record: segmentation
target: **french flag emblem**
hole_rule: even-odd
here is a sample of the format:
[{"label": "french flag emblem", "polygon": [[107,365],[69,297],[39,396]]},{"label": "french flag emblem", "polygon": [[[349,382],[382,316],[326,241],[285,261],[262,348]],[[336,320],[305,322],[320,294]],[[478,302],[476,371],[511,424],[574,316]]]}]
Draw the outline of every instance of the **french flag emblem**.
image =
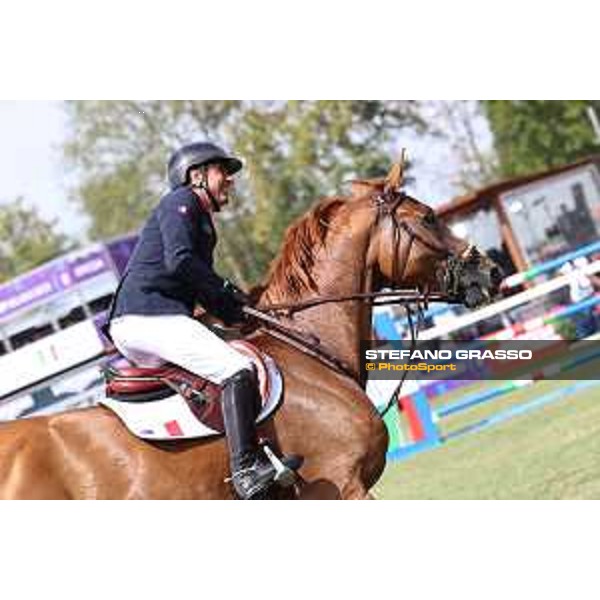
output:
[{"label": "french flag emblem", "polygon": [[180,426],[177,420],[173,420],[165,423],[164,424],[165,429],[170,437],[178,437],[183,436],[183,431]]}]

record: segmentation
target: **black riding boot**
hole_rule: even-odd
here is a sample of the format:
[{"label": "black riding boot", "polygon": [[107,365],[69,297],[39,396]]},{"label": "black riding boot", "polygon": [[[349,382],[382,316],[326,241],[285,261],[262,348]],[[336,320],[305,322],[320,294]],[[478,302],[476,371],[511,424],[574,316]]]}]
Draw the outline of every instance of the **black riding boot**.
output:
[{"label": "black riding boot", "polygon": [[256,431],[255,420],[260,409],[260,400],[258,386],[255,374],[248,370],[242,370],[226,381],[223,389],[222,402],[222,408],[225,428],[230,454],[230,460],[233,486],[238,496],[243,499],[250,499],[259,495],[268,490],[273,483],[276,474],[276,470],[259,446]]}]

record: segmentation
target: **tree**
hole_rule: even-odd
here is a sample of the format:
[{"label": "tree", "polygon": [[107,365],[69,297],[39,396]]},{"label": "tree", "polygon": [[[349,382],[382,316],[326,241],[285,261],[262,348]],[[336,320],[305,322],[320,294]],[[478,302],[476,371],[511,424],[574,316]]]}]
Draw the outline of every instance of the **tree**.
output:
[{"label": "tree", "polygon": [[484,101],[484,107],[494,138],[494,142],[502,175],[511,176],[530,173],[565,164],[598,152],[598,144],[586,113],[587,107],[591,106],[600,112],[600,101],[573,100],[569,101],[514,101]]},{"label": "tree", "polygon": [[403,129],[426,131],[426,125],[418,113],[419,106],[410,102],[355,101],[292,101],[284,103],[260,104],[248,107],[236,129],[234,140],[235,147],[246,159],[249,175],[245,195],[249,200],[246,213],[255,260],[253,265],[248,265],[250,278],[255,281],[278,250],[284,232],[289,223],[305,212],[315,201],[324,196],[339,193],[348,180],[355,177],[375,177],[384,175],[388,171],[394,141]]},{"label": "tree", "polygon": [[103,239],[136,229],[164,190],[165,158],[173,148],[198,136],[219,139],[221,130],[230,112],[234,111],[239,103],[235,102],[151,101],[76,101],[65,103],[69,127],[68,139],[63,148],[67,164],[71,166],[76,184],[71,192],[72,199],[91,219],[91,227],[88,234],[92,239]]},{"label": "tree", "polygon": [[345,180],[358,175],[363,177],[383,175],[388,168],[392,142],[404,130],[427,131],[426,124],[419,114],[419,104],[408,101],[126,101],[98,102],[79,101],[67,103],[67,109],[71,130],[64,152],[74,170],[76,185],[71,196],[91,218],[91,237],[97,239],[122,233],[138,227],[164,190],[165,158],[180,144],[200,138],[208,138],[229,147],[244,158],[247,168],[241,182],[238,199],[228,217],[221,222],[220,267],[243,283],[257,282],[278,249],[285,228],[316,200],[339,190]]},{"label": "tree", "polygon": [[489,124],[481,101],[457,100],[455,101],[432,101],[427,107],[431,120],[436,123],[437,131],[447,144],[449,160],[457,165],[452,167],[453,185],[461,192],[467,192],[475,190],[494,182],[500,177],[498,159],[490,139]]},{"label": "tree", "polygon": [[59,255],[72,247],[67,237],[56,231],[55,221],[46,221],[39,215],[35,209],[25,206],[24,201],[20,198],[11,203],[0,205],[0,282],[6,281]]}]

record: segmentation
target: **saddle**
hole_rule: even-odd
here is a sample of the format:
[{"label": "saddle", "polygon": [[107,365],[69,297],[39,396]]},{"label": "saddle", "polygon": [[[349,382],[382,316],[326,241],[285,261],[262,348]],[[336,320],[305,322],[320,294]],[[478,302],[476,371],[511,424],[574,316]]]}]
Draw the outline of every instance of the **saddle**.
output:
[{"label": "saddle", "polygon": [[[207,401],[219,400],[221,392],[221,387],[174,364],[166,364],[160,367],[152,368],[135,366],[121,356],[117,362],[109,365],[105,368],[106,395],[115,399],[128,402],[159,400],[176,393],[180,394],[186,398]],[[252,360],[257,372],[261,395],[265,396],[267,383],[265,357],[251,342],[235,340],[229,343],[232,347]]]},{"label": "saddle", "polygon": [[195,396],[219,396],[220,390],[218,386],[175,365],[169,364],[156,368],[149,368],[134,366],[121,357],[118,364],[108,365],[105,369],[106,395],[115,399],[127,402],[141,401],[145,402],[162,399],[178,392],[189,399]]},{"label": "saddle", "polygon": [[[147,368],[134,366],[121,356],[104,369],[106,398],[99,403],[114,411],[134,434],[145,439],[163,439],[184,438],[191,439],[222,434],[224,430],[220,399],[222,390],[220,386],[172,364],[166,364],[158,368]],[[250,358],[257,372],[262,405],[259,422],[272,415],[282,402],[282,381],[280,372],[272,358],[262,353],[250,342],[239,340],[228,342],[232,347]]]}]

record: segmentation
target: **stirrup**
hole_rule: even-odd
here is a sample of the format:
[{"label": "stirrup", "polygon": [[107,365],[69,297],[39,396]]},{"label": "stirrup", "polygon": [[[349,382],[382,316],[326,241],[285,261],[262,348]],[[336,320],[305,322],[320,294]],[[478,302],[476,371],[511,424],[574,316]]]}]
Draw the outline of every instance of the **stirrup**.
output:
[{"label": "stirrup", "polygon": [[302,461],[299,457],[291,457],[282,461],[269,446],[267,441],[262,441],[260,445],[270,463],[272,464],[275,470],[274,482],[282,487],[289,487],[297,481],[298,475],[295,471],[300,468]]},{"label": "stirrup", "polygon": [[252,465],[238,470],[233,473],[230,480],[238,497],[247,500],[265,498],[269,490],[275,483],[275,470],[272,464],[263,457],[256,456]]},{"label": "stirrup", "polygon": [[[303,458],[295,455],[279,458],[269,446],[266,440],[259,442],[260,447],[254,459],[254,463],[246,468],[237,471],[225,479],[225,483],[233,483],[237,495],[245,499],[253,499],[264,498],[270,488],[274,485],[286,488],[291,486],[297,482],[299,475],[295,472],[303,465]],[[250,474],[258,475],[261,463],[263,469],[271,470],[268,478],[261,481],[255,478],[254,485],[241,491],[237,487],[236,482]]]}]

